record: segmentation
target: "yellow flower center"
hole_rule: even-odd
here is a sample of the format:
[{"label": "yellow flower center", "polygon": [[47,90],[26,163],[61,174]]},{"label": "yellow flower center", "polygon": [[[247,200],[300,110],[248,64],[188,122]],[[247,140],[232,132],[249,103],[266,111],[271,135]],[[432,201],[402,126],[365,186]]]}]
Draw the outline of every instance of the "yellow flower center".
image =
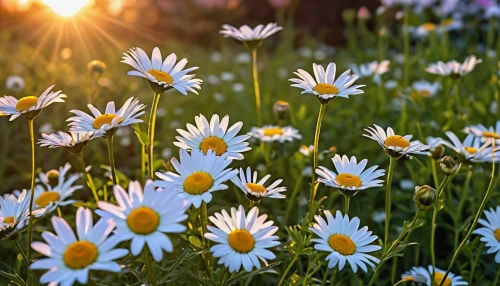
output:
[{"label": "yellow flower center", "polygon": [[402,137],[403,136],[395,135],[391,135],[393,136],[389,136],[385,139],[384,144],[387,146],[398,147],[402,148],[406,148],[410,146],[410,142]]},{"label": "yellow flower center", "polygon": [[351,255],[356,252],[356,247],[353,241],[348,237],[344,235],[340,234],[335,234],[331,236],[330,235],[329,242],[330,247],[339,253],[343,255]]},{"label": "yellow flower center", "polygon": [[246,230],[242,229],[243,230],[235,230],[230,233],[228,237],[229,245],[236,251],[242,253],[246,253],[250,251],[254,248],[255,242],[255,241],[252,235]]},{"label": "yellow flower center", "polygon": [[58,192],[52,191],[48,191],[50,192],[45,192],[39,195],[35,202],[36,202],[37,205],[41,207],[45,207],[51,203],[57,202],[60,198],[60,194]]},{"label": "yellow flower center", "polygon": [[16,109],[18,112],[27,111],[32,107],[36,106],[38,101],[38,98],[34,96],[27,96],[22,98],[21,98],[16,105]]},{"label": "yellow flower center", "polygon": [[426,98],[431,96],[431,92],[428,90],[416,90],[411,94],[415,97],[424,97]]},{"label": "yellow flower center", "polygon": [[159,225],[160,219],[159,215],[151,209],[147,207],[140,207],[135,209],[128,215],[127,220],[127,224],[132,231],[138,234],[142,234],[144,235],[149,234],[155,231]]},{"label": "yellow flower center", "polygon": [[448,18],[444,20],[443,19],[442,24],[444,26],[449,26],[454,23],[454,20],[452,18]]},{"label": "yellow flower center", "polygon": [[494,132],[483,132],[483,137],[487,137],[495,139],[500,139],[500,135]]},{"label": "yellow flower center", "polygon": [[159,82],[164,82],[168,84],[172,84],[174,80],[170,74],[159,70],[148,70],[148,73],[154,77]]},{"label": "yellow flower center", "polygon": [[99,129],[104,125],[106,124],[111,125],[112,120],[118,116],[115,114],[103,114],[95,118],[92,125],[95,129]]},{"label": "yellow flower center", "polygon": [[185,192],[186,192],[193,195],[199,195],[206,192],[207,191],[213,186],[213,178],[208,174],[204,172],[195,172],[187,177],[184,182],[184,188]]},{"label": "yellow flower center", "polygon": [[220,156],[226,152],[227,148],[225,141],[215,136],[211,136],[206,138],[201,142],[200,147],[204,154],[207,154],[208,150],[212,150],[217,156]]},{"label": "yellow flower center", "polygon": [[[444,273],[440,272],[436,272],[434,282],[435,280],[435,285],[440,285],[442,284],[440,284],[445,275]],[[442,285],[442,286],[452,286],[452,280],[448,277],[446,277],[446,279]]]},{"label": "yellow flower center", "polygon": [[430,23],[424,23],[426,24],[422,24],[421,26],[424,30],[429,31],[435,31],[436,29],[436,24]]},{"label": "yellow flower center", "polygon": [[[495,232],[493,232],[495,237],[498,242],[500,242],[500,228],[498,228],[493,231]],[[5,220],[4,221],[5,223]]]},{"label": "yellow flower center", "polygon": [[469,147],[465,147],[464,149],[470,154],[475,154],[477,152],[477,148]]},{"label": "yellow flower center", "polygon": [[72,244],[68,247],[64,253],[63,258],[65,263],[69,268],[76,269],[81,269],[86,267],[90,265],[96,261],[98,255],[98,251],[96,246],[90,242],[84,241],[77,241]]},{"label": "yellow flower center", "polygon": [[283,130],[281,128],[277,127],[273,127],[271,128],[264,128],[263,132],[264,134],[264,136],[270,136],[279,135],[283,135]]},{"label": "yellow flower center", "polygon": [[312,89],[315,91],[320,94],[338,94],[339,91],[337,87],[333,85],[329,84],[322,83],[318,84]]},{"label": "yellow flower center", "polygon": [[345,187],[355,187],[357,188],[361,186],[363,184],[362,183],[361,179],[357,176],[352,174],[345,173],[343,174],[339,174],[335,179],[338,184]]},{"label": "yellow flower center", "polygon": [[414,281],[414,278],[410,276],[407,276],[402,279],[405,281]]},{"label": "yellow flower center", "polygon": [[247,183],[246,185],[252,192],[261,194],[265,192],[266,190],[267,189],[263,186],[258,184],[251,183]]},{"label": "yellow flower center", "polygon": [[3,221],[3,223],[13,224],[15,223],[15,219],[14,216],[10,216],[6,217]]}]

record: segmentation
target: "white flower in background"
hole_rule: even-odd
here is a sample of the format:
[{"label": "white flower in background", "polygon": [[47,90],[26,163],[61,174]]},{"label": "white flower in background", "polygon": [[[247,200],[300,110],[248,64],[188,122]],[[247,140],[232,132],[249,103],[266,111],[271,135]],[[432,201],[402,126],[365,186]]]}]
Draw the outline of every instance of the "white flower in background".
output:
[{"label": "white flower in background", "polygon": [[314,150],[314,146],[312,145],[306,146],[308,145],[302,145],[299,150],[300,153],[307,157],[308,157],[312,155]]},{"label": "white flower in background", "polygon": [[225,96],[221,93],[217,92],[216,91],[213,95],[214,100],[219,103],[220,103],[225,101]]},{"label": "white flower in background", "polygon": [[421,153],[439,160],[444,154],[445,149],[443,145],[443,139],[438,137],[435,137],[430,136],[426,137],[426,144],[429,148],[429,150]]},{"label": "white flower in background", "polygon": [[54,84],[45,90],[38,98],[35,96],[29,96],[23,97],[19,100],[12,96],[6,96],[0,97],[0,114],[7,115],[11,115],[10,120],[11,121],[17,118],[22,115],[24,115],[29,119],[31,119],[38,115],[43,109],[53,103],[60,102],[64,102],[64,98],[66,98],[66,95],[62,94],[60,90],[55,92],[51,90],[54,86]]},{"label": "white flower in background", "polygon": [[[224,24],[220,33],[225,37],[229,37],[241,41],[246,44],[250,44],[250,48],[253,45],[260,45],[260,42],[272,35],[282,30],[282,27],[277,25],[277,23],[270,23],[265,26],[263,25],[258,25],[253,29],[246,25],[241,26],[239,29],[227,24]],[[256,43],[250,43],[252,42],[258,42]]]},{"label": "white flower in background", "polygon": [[432,23],[428,22],[430,23],[424,23],[412,29],[413,34],[418,38],[421,38],[429,36],[429,34],[434,33],[440,33],[440,26],[437,24]]},{"label": "white flower in background", "polygon": [[432,97],[439,91],[441,90],[441,85],[437,82],[432,83],[424,80],[420,80],[412,83],[412,96],[417,97],[425,98]]},{"label": "white flower in background", "polygon": [[484,14],[485,18],[489,19],[495,17],[495,18],[499,18],[500,16],[500,6],[496,4],[494,5],[493,5],[486,7],[485,7],[484,11],[485,10]]},{"label": "white flower in background", "polygon": [[[433,273],[434,273],[433,267],[434,266],[430,265],[428,267],[429,275],[426,280],[428,286],[435,285],[440,285],[440,284],[443,279],[445,275],[446,271],[440,269],[436,267],[435,268],[436,274],[435,272],[434,284],[431,283],[431,278]],[[445,286],[452,286],[469,285],[469,283],[465,281],[464,281],[462,276],[456,275],[450,272],[442,285]]]},{"label": "white flower in background", "polygon": [[353,73],[361,78],[366,77],[373,77],[373,81],[376,83],[380,83],[381,77],[381,75],[386,73],[389,71],[389,67],[390,61],[388,60],[384,60],[380,62],[376,61],[369,62],[358,65],[352,64],[350,66]]},{"label": "white flower in background", "polygon": [[51,123],[47,122],[45,123],[43,123],[40,127],[38,131],[40,133],[47,133],[52,131],[53,129],[53,125]]},{"label": "white flower in background", "polygon": [[238,93],[244,91],[245,87],[242,83],[235,83],[232,85],[232,89],[233,91]]},{"label": "white flower in background", "polygon": [[366,226],[358,230],[360,222],[359,218],[355,217],[351,219],[346,215],[342,216],[341,212],[337,210],[335,218],[330,211],[326,210],[325,213],[327,219],[326,221],[319,215],[315,216],[316,223],[309,229],[320,237],[311,239],[312,242],[316,242],[314,249],[331,253],[325,258],[328,263],[328,268],[333,268],[338,264],[339,270],[343,269],[348,261],[355,274],[360,267],[364,272],[368,272],[367,265],[374,269],[376,264],[380,263],[380,260],[366,253],[374,252],[380,250],[381,246],[369,244],[379,238],[371,233]]},{"label": "white flower in background", "polygon": [[411,154],[421,154],[421,152],[429,149],[429,146],[425,145],[418,140],[410,141],[413,135],[400,136],[395,134],[393,129],[390,127],[387,128],[387,132],[382,128],[374,123],[374,127],[368,127],[363,129],[370,134],[364,134],[362,135],[373,140],[377,142],[384,150],[389,156],[398,158],[404,155]]},{"label": "white flower in background", "polygon": [[168,89],[173,88],[185,95],[187,95],[187,91],[190,91],[196,94],[201,87],[202,80],[188,73],[199,68],[197,67],[193,67],[182,70],[188,62],[185,58],[176,63],[177,57],[175,53],[172,53],[163,60],[159,48],[155,47],[153,50],[151,58],[142,49],[137,47],[124,54],[122,62],[132,66],[135,70],[129,71],[128,75],[146,78],[150,82],[160,86],[164,88],[163,92]]},{"label": "white flower in background", "polygon": [[394,80],[390,80],[386,81],[384,85],[387,90],[393,90],[398,87],[398,82]]},{"label": "white flower in background", "polygon": [[480,240],[486,244],[484,245],[488,248],[487,253],[491,254],[495,253],[495,262],[500,264],[500,205],[495,208],[491,208],[483,212],[487,219],[480,218],[478,221],[481,227],[473,231],[473,233],[481,236]]},{"label": "white flower in background", "polygon": [[312,50],[308,47],[302,47],[298,49],[297,52],[299,55],[305,58],[311,58],[313,54]]},{"label": "white flower in background", "polygon": [[207,226],[209,232],[204,235],[208,239],[217,243],[209,249],[215,257],[220,257],[218,264],[223,264],[231,273],[239,271],[243,267],[248,273],[255,267],[260,270],[261,265],[259,259],[267,266],[267,261],[277,258],[268,248],[274,247],[280,244],[278,236],[273,235],[278,231],[278,227],[273,226],[273,221],[266,221],[268,216],[266,214],[259,216],[259,211],[257,207],[252,208],[246,215],[244,208],[240,205],[238,209],[232,207],[230,215],[224,210],[209,217],[210,221],[216,226]]},{"label": "white flower in background", "polygon": [[[25,222],[30,218],[29,209],[30,196],[25,189],[17,196],[14,194],[7,194],[3,196],[0,196],[0,239],[3,239],[15,233],[17,229],[21,229],[25,224]],[[36,217],[40,216],[44,209],[40,209],[32,212],[32,214]]]},{"label": "white flower in background", "polygon": [[377,179],[385,175],[385,170],[381,169],[377,170],[378,166],[376,165],[364,170],[369,160],[365,159],[357,163],[357,158],[353,155],[350,159],[345,155],[341,156],[337,154],[331,159],[337,172],[334,172],[320,165],[316,170],[318,177],[317,181],[324,184],[326,186],[336,188],[344,194],[349,195],[353,195],[359,191],[369,188],[382,186],[383,180]]},{"label": "white flower in background", "polygon": [[272,125],[265,125],[262,127],[252,127],[251,131],[247,134],[258,139],[263,142],[272,142],[277,141],[283,143],[286,141],[291,142],[295,140],[299,140],[303,137],[300,135],[298,130],[290,126],[283,127]]},{"label": "white flower in background", "polygon": [[43,139],[39,139],[38,145],[39,143],[41,147],[56,148],[62,147],[72,153],[80,153],[89,142],[97,138],[102,137],[105,133],[102,129],[94,132],[92,131],[88,132],[84,131],[69,131],[68,133],[60,131],[56,133],[47,134],[42,132]]},{"label": "white flower in background", "polygon": [[449,76],[455,78],[463,76],[473,71],[476,65],[482,62],[482,59],[478,59],[474,55],[467,57],[463,63],[460,63],[455,60],[450,61],[445,63],[441,61],[429,65],[425,70],[429,73],[444,76]]},{"label": "white flower in background", "polygon": [[275,181],[271,184],[269,186],[265,186],[267,181],[272,175],[268,174],[261,179],[259,181],[257,171],[252,172],[251,168],[248,167],[245,174],[244,168],[240,168],[239,173],[239,177],[237,176],[233,177],[231,180],[239,189],[243,191],[245,195],[249,200],[256,201],[260,201],[261,199],[266,197],[271,198],[276,198],[281,199],[287,197],[281,192],[285,192],[287,189],[285,186],[277,187],[284,181],[281,179]]},{"label": "white flower in background", "polygon": [[448,31],[452,31],[461,30],[464,26],[462,19],[458,18],[447,18],[442,21],[440,26],[441,30]]},{"label": "white flower in background", "polygon": [[251,150],[247,141],[250,137],[249,135],[242,135],[236,136],[241,129],[243,125],[241,121],[234,124],[228,128],[229,120],[229,116],[226,114],[220,122],[218,114],[213,115],[209,123],[207,119],[201,114],[195,117],[196,126],[188,123],[186,126],[188,131],[177,129],[177,132],[182,136],[175,136],[178,142],[174,142],[174,145],[182,149],[191,150],[201,150],[205,154],[207,154],[208,150],[212,150],[217,156],[223,156],[230,159],[242,160],[244,157],[241,153]]},{"label": "white flower in background", "polygon": [[241,52],[237,54],[235,59],[236,63],[246,64],[251,62],[251,55],[249,53],[245,52]]},{"label": "white flower in background", "polygon": [[312,94],[324,100],[330,100],[336,97],[343,97],[348,98],[350,95],[361,94],[365,91],[358,89],[365,86],[363,85],[359,85],[351,86],[358,79],[359,75],[350,75],[350,70],[346,71],[335,80],[336,71],[336,67],[335,63],[330,63],[326,70],[320,65],[313,63],[313,67],[315,78],[314,78],[307,72],[299,68],[295,73],[299,78],[293,78],[288,80],[293,82],[292,87],[297,87],[303,89],[302,94],[307,93]]},{"label": "white flower in background", "polygon": [[230,72],[222,72],[220,75],[221,80],[226,81],[232,81],[236,78],[235,77],[234,73]]},{"label": "white flower in background", "polygon": [[496,144],[495,143],[496,147],[500,147],[500,120],[496,122],[495,126],[486,127],[482,124],[472,125],[467,126],[464,130],[465,132],[469,134],[473,134],[476,136],[480,137],[485,141],[489,140],[494,139]]},{"label": "white flower in background", "polygon": [[90,270],[117,272],[121,271],[120,265],[112,260],[121,258],[129,254],[126,249],[115,248],[120,241],[116,235],[109,236],[116,225],[112,221],[105,219],[101,219],[93,226],[92,210],[81,207],[77,209],[76,218],[76,223],[77,237],[67,222],[62,218],[55,216],[51,218],[52,225],[57,235],[46,231],[41,234],[46,243],[40,242],[32,242],[31,247],[38,252],[48,257],[35,260],[29,268],[36,270],[41,269],[49,269],[46,273],[41,276],[40,280],[41,284],[50,283],[49,285],[72,285],[77,281],[81,284],[87,285]]},{"label": "white flower in background", "polygon": [[[428,271],[424,267],[420,267],[414,266],[408,271],[406,271],[403,275],[402,273],[401,279],[405,281],[412,281],[418,283],[425,284],[423,285],[428,285],[429,281],[429,276],[430,278]],[[440,283],[436,284],[439,285],[439,284]]]},{"label": "white flower in background", "polygon": [[188,215],[185,213],[189,206],[188,202],[180,197],[177,192],[169,190],[156,189],[151,180],[147,180],[143,191],[141,184],[137,181],[129,182],[128,193],[119,185],[114,186],[114,195],[119,206],[102,201],[97,202],[100,209],[95,212],[103,217],[111,220],[116,223],[115,238],[120,241],[126,241],[130,240],[131,253],[136,256],[140,254],[146,243],[155,261],[160,262],[163,256],[163,250],[169,252],[173,252],[173,245],[167,234],[175,234],[185,232],[187,227],[180,223],[188,218]]},{"label": "white flower in background", "polygon": [[10,75],[12,76],[8,76],[6,82],[6,88],[9,89],[19,92],[24,89],[25,85],[25,82],[23,78],[19,76],[15,75]]},{"label": "white flower in background", "polygon": [[494,158],[492,153],[491,140],[484,143],[482,142],[482,138],[471,134],[468,135],[462,143],[452,131],[448,131],[444,133],[447,135],[451,142],[445,141],[447,140],[442,140],[442,144],[448,147],[460,156],[462,161],[481,162],[492,162],[493,158],[496,162],[500,162],[500,152],[495,147]]},{"label": "white flower in background", "polygon": [[223,183],[233,178],[237,174],[237,170],[226,168],[231,164],[232,160],[217,156],[210,148],[206,155],[201,150],[191,150],[191,155],[184,149],[180,149],[180,162],[174,157],[171,162],[178,174],[170,172],[162,173],[157,171],[156,176],[161,179],[154,182],[156,186],[165,188],[169,191],[179,193],[182,197],[186,199],[197,208],[201,207],[202,202],[209,203],[212,199],[212,192],[228,189],[228,186]]},{"label": "white flower in background", "polygon": [[139,104],[139,100],[132,97],[130,97],[119,110],[116,110],[114,101],[109,102],[106,107],[105,113],[102,113],[91,104],[87,104],[93,116],[79,110],[71,110],[70,112],[75,114],[76,116],[70,118],[66,121],[70,121],[69,126],[71,126],[71,131],[104,131],[115,130],[121,127],[143,122],[143,120],[137,118],[145,113],[143,110],[146,105]]},{"label": "white flower in background", "polygon": [[222,53],[218,51],[215,51],[211,53],[211,58],[212,62],[217,63],[221,62],[222,58]]}]

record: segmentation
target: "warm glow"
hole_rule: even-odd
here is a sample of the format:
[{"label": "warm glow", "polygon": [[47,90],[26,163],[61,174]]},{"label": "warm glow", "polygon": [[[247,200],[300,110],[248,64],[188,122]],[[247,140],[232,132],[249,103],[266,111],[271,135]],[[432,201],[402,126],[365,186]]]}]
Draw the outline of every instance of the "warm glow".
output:
[{"label": "warm glow", "polygon": [[88,5],[90,0],[43,0],[43,2],[54,10],[54,12],[62,16],[69,17],[67,16],[72,16],[74,15],[84,7]]}]

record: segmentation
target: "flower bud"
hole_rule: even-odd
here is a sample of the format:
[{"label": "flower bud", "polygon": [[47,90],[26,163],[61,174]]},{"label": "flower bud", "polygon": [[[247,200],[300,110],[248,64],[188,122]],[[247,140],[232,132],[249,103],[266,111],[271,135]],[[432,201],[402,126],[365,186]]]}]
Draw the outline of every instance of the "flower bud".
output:
[{"label": "flower bud", "polygon": [[278,100],[273,106],[273,112],[275,116],[278,120],[285,120],[289,118],[291,109],[290,105],[288,102],[280,100]]},{"label": "flower bud", "polygon": [[94,61],[90,61],[87,66],[88,69],[91,73],[96,72],[100,74],[104,73],[106,69],[107,68],[105,63],[101,61],[97,60],[92,60]]},{"label": "flower bud", "polygon": [[371,15],[370,11],[365,7],[364,6],[362,7],[358,10],[357,17],[360,19],[370,19]]},{"label": "flower bud", "polygon": [[445,148],[442,144],[437,146],[433,148],[432,148],[429,150],[432,157],[432,158],[437,159],[439,159],[443,157],[445,150]]},{"label": "flower bud", "polygon": [[345,22],[351,24],[352,24],[356,16],[356,11],[352,9],[347,9],[342,12],[342,16]]},{"label": "flower bud", "polygon": [[457,170],[458,166],[454,160],[449,156],[446,156],[441,159],[440,164],[441,169],[446,175],[450,175],[454,173]]},{"label": "flower bud", "polygon": [[49,185],[52,187],[54,187],[58,185],[59,179],[59,172],[56,170],[51,170],[46,173],[46,177]]},{"label": "flower bud", "polygon": [[415,188],[415,192],[414,197],[413,199],[416,206],[419,210],[425,210],[429,208],[429,207],[433,205],[437,198],[437,193],[435,189],[427,185],[423,185],[425,186],[416,186]]}]

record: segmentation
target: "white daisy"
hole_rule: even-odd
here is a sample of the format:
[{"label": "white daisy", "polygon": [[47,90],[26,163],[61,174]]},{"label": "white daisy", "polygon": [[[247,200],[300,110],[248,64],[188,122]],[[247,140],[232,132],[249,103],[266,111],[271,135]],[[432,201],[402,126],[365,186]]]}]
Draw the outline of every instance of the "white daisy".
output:
[{"label": "white daisy", "polygon": [[259,47],[263,40],[276,33],[282,30],[282,27],[277,25],[277,23],[270,23],[265,26],[263,25],[258,25],[253,29],[246,25],[241,26],[239,29],[225,23],[222,27],[223,29],[219,32],[225,37],[229,37],[238,40],[242,42],[250,48],[255,48]]},{"label": "white daisy", "polygon": [[[148,80],[148,84],[152,83],[157,86],[151,87],[156,91],[162,93],[171,88],[174,88],[186,96],[188,91],[198,94],[197,89],[201,89],[200,85],[203,81],[197,78],[193,75],[188,73],[199,68],[197,67],[192,67],[183,70],[188,61],[184,58],[175,64],[177,57],[175,53],[172,53],[163,60],[159,48],[155,47],[152,53],[151,60],[143,49],[137,47],[124,54],[122,62],[132,66],[135,70],[129,71],[127,75],[143,77]],[[161,89],[157,89],[158,85]]]},{"label": "white daisy", "polygon": [[5,115],[11,115],[10,120],[11,121],[17,118],[22,115],[25,115],[30,120],[37,116],[41,111],[44,108],[55,102],[63,102],[66,95],[62,94],[60,90],[55,92],[51,91],[54,85],[52,85],[45,90],[38,98],[35,96],[27,96],[20,99],[19,100],[12,96],[8,96],[0,97],[0,113],[3,113]]},{"label": "white daisy", "polygon": [[469,134],[473,134],[477,136],[482,137],[483,141],[486,141],[490,139],[495,139],[496,146],[500,146],[500,120],[496,122],[495,126],[486,127],[482,124],[472,125],[467,126],[464,131]]},{"label": "white daisy", "polygon": [[172,165],[179,174],[171,172],[162,173],[157,171],[156,175],[162,180],[155,181],[155,185],[169,190],[172,188],[179,192],[182,197],[186,199],[197,208],[201,207],[202,201],[209,203],[212,199],[212,192],[220,190],[224,190],[229,187],[223,183],[229,180],[237,174],[237,170],[226,168],[231,164],[232,160],[217,156],[212,150],[208,150],[206,155],[201,150],[192,150],[190,155],[185,149],[180,149],[180,162],[175,157],[171,161]]},{"label": "white daisy", "polygon": [[56,133],[41,133],[43,139],[39,139],[38,145],[39,143],[41,147],[56,148],[62,147],[72,153],[80,153],[88,143],[94,139],[101,137],[105,134],[103,130],[96,131],[89,131],[91,132],[84,131],[69,131],[68,133],[60,131]]},{"label": "white daisy", "polygon": [[445,133],[451,141],[451,142],[442,139],[442,143],[449,148],[459,155],[460,159],[465,162],[492,162],[494,157],[495,162],[500,162],[500,152],[496,148],[493,158],[492,149],[490,146],[491,140],[483,143],[481,137],[477,137],[472,134],[468,135],[462,143],[455,134],[450,131],[445,132]]},{"label": "white daisy", "polygon": [[344,217],[340,211],[336,211],[336,217],[333,216],[330,211],[326,210],[325,213],[327,220],[326,222],[321,216],[317,215],[315,217],[316,222],[310,230],[320,237],[310,240],[317,243],[313,247],[317,250],[331,252],[326,258],[329,268],[333,268],[338,264],[340,270],[342,270],[348,261],[355,274],[360,267],[364,272],[368,272],[366,264],[374,270],[376,264],[380,263],[380,260],[366,253],[377,251],[381,249],[381,246],[375,245],[367,245],[379,238],[371,233],[366,226],[358,230],[360,222],[359,218],[355,217],[351,220],[346,214]]},{"label": "white daisy", "polygon": [[427,285],[428,281],[429,274],[427,270],[423,267],[419,267],[415,266],[408,271],[407,271],[401,276],[402,280],[407,281],[411,281]]},{"label": "white daisy", "polygon": [[355,156],[353,156],[349,159],[346,155],[341,156],[337,154],[331,159],[337,172],[329,171],[326,167],[320,166],[316,169],[316,173],[319,176],[317,181],[322,183],[329,187],[333,187],[339,189],[344,194],[353,195],[357,193],[358,191],[373,187],[378,187],[382,186],[383,180],[376,179],[385,175],[385,169],[376,169],[379,167],[376,165],[364,170],[368,162],[367,158],[358,163]]},{"label": "white daisy", "polygon": [[196,126],[188,123],[186,126],[188,131],[177,129],[177,132],[182,136],[175,136],[178,141],[173,143],[181,149],[192,150],[201,150],[205,154],[207,154],[208,150],[212,150],[218,156],[224,156],[230,159],[241,160],[245,157],[241,153],[251,149],[245,141],[251,136],[245,135],[236,136],[241,129],[243,125],[241,121],[234,124],[228,130],[229,117],[227,114],[220,122],[218,114],[213,115],[209,123],[207,119],[201,114],[195,117]]},{"label": "white daisy", "polygon": [[246,216],[243,206],[240,205],[238,209],[232,207],[230,215],[224,210],[209,217],[210,221],[216,226],[206,226],[210,232],[203,235],[208,239],[218,243],[209,249],[215,257],[220,257],[218,264],[223,264],[232,273],[240,270],[242,265],[246,272],[251,272],[254,266],[258,269],[261,267],[259,259],[267,266],[267,260],[275,259],[277,257],[267,249],[276,246],[280,244],[278,236],[272,235],[277,232],[278,227],[272,226],[274,222],[270,221],[265,222],[268,216],[266,214],[259,216],[259,211],[257,207],[252,208]]},{"label": "white daisy", "polygon": [[120,272],[121,268],[119,264],[113,261],[128,254],[127,249],[114,248],[120,241],[116,235],[109,236],[116,225],[111,220],[105,219],[101,219],[93,226],[92,210],[81,207],[77,210],[76,217],[76,227],[78,239],[69,224],[62,218],[55,216],[51,218],[52,225],[57,235],[49,232],[43,232],[42,237],[46,243],[40,242],[33,242],[31,245],[34,250],[48,257],[38,259],[31,264],[30,268],[35,270],[42,269],[49,269],[46,273],[41,276],[40,281],[42,284],[49,283],[52,285],[72,285],[77,281],[82,284],[86,285],[89,278],[89,270],[116,272]]},{"label": "white daisy", "polygon": [[270,174],[266,175],[260,180],[258,180],[257,171],[252,172],[250,167],[248,167],[245,174],[244,168],[240,168],[239,173],[239,177],[237,176],[233,177],[231,180],[239,189],[243,191],[246,197],[250,200],[254,201],[258,201],[265,197],[273,198],[277,198],[281,199],[287,197],[281,192],[285,192],[288,189],[284,186],[278,187],[283,180],[281,179],[277,180],[268,186],[266,187],[265,185],[267,181],[271,176]]},{"label": "white daisy", "polygon": [[384,60],[380,62],[376,61],[360,64],[359,66],[354,64],[350,65],[350,66],[352,70],[353,74],[357,75],[361,78],[366,77],[373,77],[373,81],[376,83],[380,83],[380,76],[385,73],[389,72],[389,67],[390,61],[388,60]]},{"label": "white daisy", "polygon": [[298,130],[290,126],[282,127],[275,125],[265,125],[262,127],[252,127],[251,131],[247,134],[258,139],[263,142],[272,142],[277,141],[283,143],[286,141],[291,142],[294,140],[299,140],[303,137],[300,135]]},{"label": "white daisy", "polygon": [[432,33],[436,33],[440,32],[440,26],[436,24],[432,23],[428,22],[430,23],[424,23],[420,25],[413,29],[413,35],[419,38],[427,37],[428,35]]},{"label": "white daisy", "polygon": [[[7,194],[3,196],[0,196],[0,239],[6,238],[15,233],[16,230],[22,228],[30,217],[29,208],[30,196],[25,189],[18,196],[11,194]],[[44,209],[32,211],[32,215],[38,217],[44,210]]]},{"label": "white daisy", "polygon": [[300,78],[293,78],[288,80],[293,82],[292,87],[297,87],[303,89],[302,94],[307,93],[315,95],[320,99],[326,100],[328,101],[336,97],[344,97],[348,99],[349,95],[361,94],[365,91],[358,89],[366,85],[360,85],[350,86],[358,79],[359,75],[350,75],[350,70],[346,71],[335,80],[336,71],[336,67],[335,63],[330,63],[326,70],[320,65],[313,63],[313,67],[315,79],[307,72],[299,68],[295,74]]},{"label": "white daisy", "polygon": [[15,75],[10,75],[12,76],[8,76],[6,82],[6,88],[9,89],[19,92],[25,87],[25,82],[23,78],[19,76]]},{"label": "white daisy", "polygon": [[422,152],[424,153],[428,156],[432,157],[435,159],[440,159],[444,154],[445,149],[443,145],[443,141],[441,138],[428,136],[427,138],[426,136],[426,144],[429,148],[430,149],[426,152]]},{"label": "white daisy", "polygon": [[145,113],[143,110],[146,105],[139,104],[139,100],[132,97],[130,97],[118,111],[116,111],[114,101],[108,102],[104,115],[96,108],[92,105],[88,103],[88,107],[92,113],[92,116],[79,110],[70,110],[77,116],[71,117],[66,121],[70,121],[69,126],[71,126],[71,131],[85,131],[90,132],[115,130],[118,128],[137,123],[143,122],[143,120],[136,118]]},{"label": "white daisy", "polygon": [[374,123],[374,127],[368,127],[363,129],[370,134],[364,134],[362,135],[373,140],[377,142],[384,150],[389,156],[399,158],[404,155],[413,153],[416,154],[421,154],[421,152],[429,149],[429,146],[425,145],[417,140],[410,142],[412,135],[401,136],[399,135],[395,135],[394,130],[390,127],[387,128],[387,132],[382,128]]},{"label": "white daisy", "polygon": [[412,93],[411,93],[413,97],[424,98],[426,98],[434,96],[435,94],[441,90],[441,85],[437,82],[432,83],[424,80],[421,80],[413,82],[412,87]]},{"label": "white daisy", "polygon": [[464,22],[459,18],[445,18],[441,23],[441,29],[444,31],[450,31],[461,30],[464,26]]},{"label": "white daisy", "polygon": [[425,69],[428,73],[457,78],[465,75],[469,73],[474,69],[476,65],[482,62],[482,59],[478,59],[474,55],[467,57],[463,63],[460,63],[455,60],[445,63],[441,61],[430,65]]},{"label": "white daisy", "polygon": [[310,157],[313,153],[314,149],[314,146],[312,145],[306,146],[308,145],[302,145],[298,151],[306,157]]},{"label": "white daisy", "polygon": [[95,212],[103,217],[112,219],[116,224],[115,236],[121,241],[131,240],[131,253],[136,256],[140,254],[146,243],[155,261],[160,261],[163,256],[163,250],[169,252],[173,252],[173,245],[167,234],[178,233],[184,232],[187,228],[181,222],[188,218],[186,211],[189,206],[188,202],[180,197],[177,192],[169,190],[156,189],[151,180],[147,180],[143,191],[139,182],[135,181],[130,182],[128,189],[128,193],[119,185],[114,185],[114,193],[118,206],[102,201],[97,202],[100,209]]},{"label": "white daisy", "polygon": [[[450,272],[442,285],[444,286],[452,286],[469,285],[469,283],[465,281],[464,281],[462,276],[456,275]],[[445,275],[446,271],[440,269],[436,267],[436,271],[434,279],[434,285],[440,285],[442,284],[440,284],[443,279]],[[430,286],[432,285],[431,280],[432,275],[434,272],[432,265],[428,265],[429,274],[428,272],[429,275],[426,280],[427,280],[427,285]]]},{"label": "white daisy", "polygon": [[486,244],[484,245],[488,248],[487,253],[490,254],[496,253],[495,256],[495,262],[500,264],[500,205],[495,208],[491,208],[483,212],[487,219],[480,218],[478,221],[483,227],[477,229],[473,231],[473,233],[481,236],[480,240]]}]

